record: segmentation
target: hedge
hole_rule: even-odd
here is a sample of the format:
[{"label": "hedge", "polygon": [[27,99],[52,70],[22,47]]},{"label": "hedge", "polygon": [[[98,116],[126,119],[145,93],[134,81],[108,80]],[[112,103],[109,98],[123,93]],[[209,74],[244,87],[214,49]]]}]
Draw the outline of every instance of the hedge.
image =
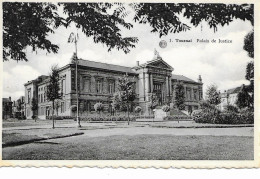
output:
[{"label": "hedge", "polygon": [[207,113],[203,111],[202,111],[194,115],[193,116],[193,120],[197,123],[202,123],[221,124],[253,124],[254,122],[254,113],[251,111],[244,111],[239,113],[231,112],[223,112],[215,114],[209,113]]}]

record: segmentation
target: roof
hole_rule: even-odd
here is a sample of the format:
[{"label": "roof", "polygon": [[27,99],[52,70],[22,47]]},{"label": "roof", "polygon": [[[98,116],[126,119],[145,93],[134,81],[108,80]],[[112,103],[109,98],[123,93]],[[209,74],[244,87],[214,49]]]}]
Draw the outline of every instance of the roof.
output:
[{"label": "roof", "polygon": [[183,81],[195,83],[200,83],[198,82],[197,82],[189,78],[182,75],[178,75],[172,74],[172,79]]},{"label": "roof", "polygon": [[88,67],[102,69],[114,71],[120,72],[127,73],[137,74],[137,72],[136,72],[129,67],[117,65],[110,64],[98,62],[87,60],[79,59],[78,64],[82,66],[86,66]]},{"label": "roof", "polygon": [[2,102],[9,102],[13,102],[9,100],[11,99],[7,98],[2,98]]},{"label": "roof", "polygon": [[239,93],[239,92],[241,88],[241,85],[240,87],[232,88],[233,89],[229,89],[226,91],[230,94]]}]

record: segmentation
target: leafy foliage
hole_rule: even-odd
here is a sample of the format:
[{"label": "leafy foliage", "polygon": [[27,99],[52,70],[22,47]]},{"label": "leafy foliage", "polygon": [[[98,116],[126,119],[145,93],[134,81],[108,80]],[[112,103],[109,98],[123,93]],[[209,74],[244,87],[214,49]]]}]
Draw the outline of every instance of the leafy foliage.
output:
[{"label": "leafy foliage", "polygon": [[37,99],[33,97],[32,100],[31,110],[32,110],[34,114],[35,112],[38,108],[38,106]]},{"label": "leafy foliage", "polygon": [[206,92],[207,100],[210,104],[217,105],[221,103],[221,99],[220,92],[217,91],[217,86],[215,85],[211,85],[207,88]]},{"label": "leafy foliage", "polygon": [[245,37],[244,40],[244,44],[243,49],[248,52],[248,56],[252,58],[254,58],[254,31],[249,32]]},{"label": "leafy foliage", "polygon": [[238,111],[238,109],[233,106],[229,106],[224,112],[222,112],[213,104],[211,104],[207,101],[202,101],[200,105],[201,105],[201,110],[199,110],[193,113],[193,120],[197,123],[202,123],[221,124],[250,124],[254,123],[254,114],[251,109],[250,111],[248,108]]},{"label": "leafy foliage", "polygon": [[243,85],[240,91],[237,96],[237,98],[236,105],[240,108],[246,108],[244,107],[252,108],[253,106],[253,99],[251,95],[249,94],[248,89],[245,85]]},{"label": "leafy foliage", "polygon": [[47,39],[48,33],[54,33],[54,29],[64,24],[63,18],[59,16],[57,12],[57,8],[54,4],[50,3],[32,3],[10,2],[3,2],[3,60],[6,61],[10,59],[17,60],[17,61],[21,60],[28,61],[26,55],[25,48],[30,46],[34,52],[38,49],[47,50],[48,53],[52,52],[57,53],[59,47]]},{"label": "leafy foliage", "polygon": [[238,113],[239,111],[239,110],[236,106],[232,105],[228,105],[225,107],[225,111],[230,112]]},{"label": "leafy foliage", "polygon": [[64,12],[68,16],[66,19],[68,25],[74,22],[77,28],[80,28],[84,34],[88,37],[92,36],[95,43],[100,43],[104,44],[108,47],[108,51],[111,51],[112,48],[115,48],[119,50],[123,50],[126,53],[130,52],[130,48],[134,48],[135,46],[134,44],[138,42],[138,39],[135,37],[122,37],[121,32],[119,25],[129,30],[134,26],[126,21],[122,18],[122,14],[125,9],[116,8],[111,15],[110,13],[108,12],[112,10],[113,4],[109,3],[59,3],[63,6]]},{"label": "leafy foliage", "polygon": [[103,111],[104,107],[105,106],[101,103],[96,103],[94,106],[95,111],[99,113]]},{"label": "leafy foliage", "polygon": [[143,110],[142,109],[140,106],[136,106],[135,108],[135,112],[138,113],[139,113]]},{"label": "leafy foliage", "polygon": [[150,97],[150,99],[148,103],[148,107],[151,109],[155,109],[156,107],[157,105],[158,107],[159,101],[156,94],[152,93]]},{"label": "leafy foliage", "polygon": [[176,107],[180,110],[184,110],[182,109],[186,107],[184,105],[185,99],[185,94],[184,87],[182,83],[178,82],[176,86],[175,93],[176,99],[175,97],[176,101]]},{"label": "leafy foliage", "polygon": [[121,28],[132,29],[134,25],[126,22],[124,18],[129,14],[128,6],[132,7],[134,11],[134,21],[143,24],[149,24],[152,28],[151,32],[158,33],[160,37],[172,33],[176,33],[189,30],[191,27],[180,20],[182,16],[189,19],[192,25],[196,27],[204,21],[212,28],[216,31],[219,26],[227,25],[236,18],[250,21],[253,26],[254,22],[253,19],[254,13],[254,5],[243,4],[239,5],[235,4],[201,4],[187,3],[183,4],[167,3],[134,3],[130,4],[118,3],[59,3],[60,7],[66,15],[66,19],[62,18],[58,13],[56,4],[50,3],[43,3],[3,2],[3,60],[13,59],[18,61],[23,60],[28,61],[25,51],[26,47],[32,47],[32,50],[37,52],[37,49],[45,50],[49,53],[57,53],[59,47],[47,39],[48,33],[54,33],[55,28],[62,26],[68,27],[71,23],[75,23],[77,28],[81,29],[84,34],[88,37],[92,37],[95,43],[101,43],[107,46],[109,51],[113,49],[122,50],[126,53],[130,53],[130,48],[134,48],[138,40],[136,37],[122,37]]},{"label": "leafy foliage", "polygon": [[51,67],[51,71],[49,83],[47,86],[47,90],[46,95],[48,101],[52,101],[52,111],[53,125],[53,129],[54,127],[54,117],[55,104],[55,100],[60,99],[62,97],[60,92],[59,77],[59,73],[57,65],[55,65]]},{"label": "leafy foliage", "polygon": [[17,100],[17,104],[16,108],[18,112],[20,112],[22,108],[22,103],[21,99],[19,99]]},{"label": "leafy foliage", "polygon": [[190,30],[190,26],[184,23],[180,20],[179,16],[183,15],[186,18],[190,19],[191,24],[196,27],[203,21],[206,21],[210,28],[213,28],[215,32],[220,24],[222,26],[227,25],[235,19],[233,18],[238,18],[245,21],[246,20],[250,21],[252,25],[254,24],[253,17],[254,13],[253,9],[254,7],[251,3],[250,5],[246,4],[236,5],[238,4],[223,4],[219,3],[217,4],[213,4],[205,3],[207,4],[199,3],[201,4],[187,3],[184,4],[180,3],[177,4],[173,3],[134,3],[130,5],[135,11],[134,20],[142,24],[149,24],[153,28],[151,32],[158,32],[160,37],[168,34],[169,33],[177,33],[183,31]]},{"label": "leafy foliage", "polygon": [[130,80],[129,76],[128,75],[124,75],[124,76],[118,79],[118,87],[117,87],[119,92],[120,92],[121,101],[124,101],[128,103],[134,101],[135,97],[136,97],[135,90],[135,85],[134,80]]},{"label": "leafy foliage", "polygon": [[46,93],[47,98],[49,101],[53,101],[57,99],[61,99],[60,87],[59,82],[59,73],[57,65],[55,65],[51,67],[51,72],[50,76],[49,83],[47,86],[47,95]]},{"label": "leafy foliage", "polygon": [[170,110],[170,106],[166,105],[165,104],[162,108],[163,111],[165,112],[169,112]]},{"label": "leafy foliage", "polygon": [[[116,106],[120,105],[120,109],[123,111],[127,111],[128,117],[129,119],[129,113],[130,105],[134,105],[132,103],[135,99],[136,98],[135,89],[135,85],[134,80],[130,80],[129,76],[127,74],[122,77],[118,79],[118,84],[117,89],[118,87],[118,92],[114,95],[113,100],[113,105]],[[128,123],[129,125],[129,120]]]}]

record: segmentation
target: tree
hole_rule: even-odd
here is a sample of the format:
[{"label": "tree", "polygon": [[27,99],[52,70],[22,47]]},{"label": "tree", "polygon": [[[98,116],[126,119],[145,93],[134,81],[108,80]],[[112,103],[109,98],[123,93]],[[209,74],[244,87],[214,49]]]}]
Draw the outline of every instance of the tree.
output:
[{"label": "tree", "polygon": [[36,112],[38,108],[38,104],[37,99],[33,97],[32,100],[31,111],[32,109],[33,114],[32,118],[35,119],[35,123],[36,121],[36,117],[37,119]]},{"label": "tree", "polygon": [[126,106],[128,121],[128,126],[129,124],[129,109],[131,104],[135,99],[136,96],[135,91],[135,84],[133,80],[130,80],[129,76],[127,74],[120,78],[119,77],[118,84],[118,88],[120,103],[122,109],[122,106]]},{"label": "tree", "polygon": [[244,39],[244,44],[243,49],[248,52],[248,56],[251,58],[254,58],[254,30],[253,30],[247,34]]},{"label": "tree", "polygon": [[28,61],[25,50],[27,47],[31,47],[33,52],[39,49],[46,50],[49,54],[50,52],[57,53],[58,51],[58,45],[52,44],[52,42],[47,39],[48,33],[54,33],[54,29],[61,25],[65,25],[63,18],[58,15],[57,8],[54,4],[50,3],[34,3],[12,2],[3,2],[3,60],[6,61],[10,59],[19,61],[21,60]]},{"label": "tree", "polygon": [[52,102],[52,116],[53,124],[53,128],[55,128],[54,125],[54,116],[55,104],[55,100],[60,99],[61,99],[60,89],[59,80],[59,73],[57,65],[55,65],[51,67],[51,73],[49,79],[49,84],[47,86],[47,100]]},{"label": "tree", "polygon": [[185,94],[184,87],[182,83],[178,82],[176,86],[175,92],[176,106],[180,111],[181,109],[182,111],[183,107],[185,100]]},{"label": "tree", "polygon": [[20,112],[22,108],[22,104],[21,99],[18,99],[17,102],[16,108],[18,112]]},{"label": "tree", "polygon": [[121,104],[120,92],[115,92],[113,95],[112,99],[112,103],[111,103],[113,110],[117,111],[120,110],[120,102]]},{"label": "tree", "polygon": [[221,103],[221,99],[220,92],[217,91],[217,86],[215,85],[212,85],[208,86],[208,87],[206,91],[207,100],[210,104],[217,105]]},{"label": "tree", "polygon": [[[55,28],[62,26],[68,27],[71,23],[75,23],[77,28],[82,30],[87,37],[92,37],[95,43],[101,43],[107,45],[109,51],[114,48],[118,50],[122,50],[127,53],[132,49],[139,40],[135,37],[122,37],[121,28],[131,29],[134,26],[124,20],[128,13],[127,6],[133,8],[134,12],[133,21],[143,24],[149,24],[152,28],[151,33],[158,33],[160,37],[172,33],[176,33],[188,30],[192,28],[180,19],[188,18],[193,26],[197,27],[202,21],[206,21],[210,27],[216,31],[219,26],[229,25],[235,18],[250,21],[253,26],[254,22],[254,4],[216,4],[202,3],[198,4],[190,3],[133,3],[129,4],[119,3],[60,3],[58,4],[66,16],[66,20],[58,13],[56,4],[50,3],[33,3],[3,2],[3,56],[4,62],[10,58],[16,60],[28,60],[24,51],[27,46],[32,47],[33,52],[38,49],[47,50],[48,53],[52,52],[57,53],[59,47],[47,39],[48,33],[54,33]],[[185,18],[178,18],[182,16]]]},{"label": "tree", "polygon": [[191,29],[191,27],[180,20],[179,16],[183,15],[184,19],[187,18],[189,19],[191,24],[196,27],[203,21],[207,22],[210,28],[213,28],[216,32],[219,25],[223,26],[227,25],[235,19],[247,20],[251,22],[252,26],[254,23],[254,4],[243,4],[239,5],[235,4],[225,4],[217,3],[219,4],[201,3],[177,3],[179,4],[171,3],[134,3],[130,5],[134,8],[135,12],[134,20],[142,24],[149,24],[152,28],[151,32],[155,32],[159,33],[159,37],[164,36],[170,33],[177,33],[182,31],[186,31]]},{"label": "tree", "polygon": [[[55,101],[55,105],[54,105],[56,110],[56,114],[58,117],[58,110],[60,107],[60,102],[61,101],[57,100]],[[61,95],[62,97],[62,94]]]},{"label": "tree", "polygon": [[236,104],[240,109],[247,107],[249,108],[253,107],[251,101],[251,97],[248,91],[248,88],[244,85],[242,85],[242,86],[239,93],[238,94]]},{"label": "tree", "polygon": [[[253,109],[254,103],[254,62],[252,61],[248,63],[246,69],[246,73],[245,78],[251,83],[247,86],[243,85],[240,92],[238,94],[236,103],[239,108],[250,107]],[[243,49],[247,51],[250,58],[254,58],[254,31],[251,31],[245,36],[244,40],[244,44]]]}]

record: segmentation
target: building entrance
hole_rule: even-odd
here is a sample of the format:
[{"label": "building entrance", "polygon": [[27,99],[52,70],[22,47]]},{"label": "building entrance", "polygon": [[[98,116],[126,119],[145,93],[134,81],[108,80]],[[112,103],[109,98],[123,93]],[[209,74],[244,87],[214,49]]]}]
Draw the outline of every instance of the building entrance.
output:
[{"label": "building entrance", "polygon": [[153,92],[155,93],[158,100],[158,105],[162,105],[162,84],[158,83],[154,83],[153,88]]}]

